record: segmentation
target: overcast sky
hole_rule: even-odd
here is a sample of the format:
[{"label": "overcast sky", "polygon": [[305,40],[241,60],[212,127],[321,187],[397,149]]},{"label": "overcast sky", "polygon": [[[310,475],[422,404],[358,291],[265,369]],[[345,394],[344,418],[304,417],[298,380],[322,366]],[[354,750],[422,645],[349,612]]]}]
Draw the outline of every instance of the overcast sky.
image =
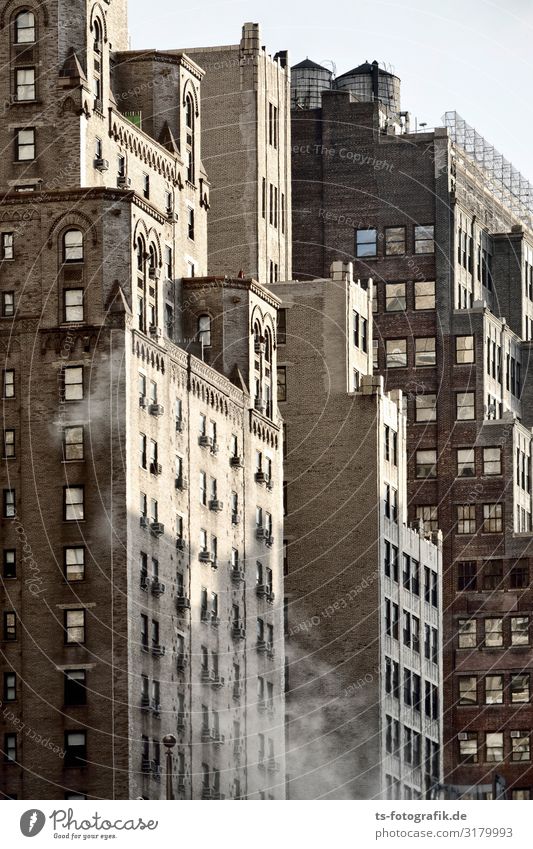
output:
[{"label": "overcast sky", "polygon": [[263,42],[270,54],[288,48],[292,65],[307,57],[321,63],[334,63],[338,75],[366,60],[378,59],[402,79],[402,108],[429,127],[442,125],[443,112],[454,109],[533,182],[533,115],[530,103],[533,80],[533,0],[506,0],[501,4],[488,0],[408,0],[341,0],[326,3],[310,0],[207,0],[200,2],[169,0],[129,0],[129,24],[133,48],[149,47],[161,49],[238,43],[242,23],[246,21],[260,22]]}]

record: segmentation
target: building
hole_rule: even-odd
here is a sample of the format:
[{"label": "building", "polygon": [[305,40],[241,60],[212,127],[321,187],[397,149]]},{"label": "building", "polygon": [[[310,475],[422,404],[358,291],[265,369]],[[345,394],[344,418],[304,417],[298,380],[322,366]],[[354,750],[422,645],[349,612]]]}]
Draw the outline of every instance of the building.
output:
[{"label": "building", "polygon": [[[455,113],[447,113],[446,126],[412,134],[399,102],[399,84],[376,65],[362,66],[325,86],[314,68],[306,85],[304,69],[299,71],[299,90],[312,92],[314,100],[292,103],[294,274],[303,280],[325,275],[333,258],[353,261],[355,276],[374,279],[374,366],[389,390],[402,389],[407,413],[408,494],[409,518],[443,531],[444,611],[445,782],[455,795],[491,796],[496,775],[502,777],[508,798],[529,798],[532,792],[531,735],[533,720],[530,689],[532,597],[531,590],[531,392],[528,368],[533,329],[532,224],[528,181]],[[319,105],[315,88],[323,85]]]},{"label": "building", "polygon": [[292,276],[290,113],[290,74],[287,51],[280,51],[272,58],[262,45],[259,24],[245,22],[239,44],[204,48],[187,48],[186,52],[205,72],[202,86],[203,106],[202,133],[203,157],[213,186],[210,196],[211,207],[208,250],[208,274],[236,276],[241,270],[265,285]]},{"label": "building", "polygon": [[371,799],[380,798],[431,798],[442,781],[442,748],[441,535],[407,525],[405,431],[401,389],[385,394],[382,377],[372,375],[372,286],[365,289],[353,278],[352,263],[335,262],[327,279],[279,283],[271,288],[281,300],[278,329],[278,399],[285,426],[285,576],[287,655],[287,782],[289,798]]},{"label": "building", "polygon": [[3,691],[0,718],[0,791],[4,798],[160,798],[165,795],[163,736],[175,734],[173,788],[178,798],[281,798],[284,794],[282,596],[282,437],[276,399],[276,298],[251,278],[207,280],[206,238],[210,188],[201,160],[201,67],[180,53],[127,52],[126,0],[102,7],[92,2],[38,4],[31,0],[22,7],[10,4],[0,18],[1,77],[8,115],[0,129],[4,155],[1,167],[0,273],[3,431],[1,544],[2,556],[0,660]]}]

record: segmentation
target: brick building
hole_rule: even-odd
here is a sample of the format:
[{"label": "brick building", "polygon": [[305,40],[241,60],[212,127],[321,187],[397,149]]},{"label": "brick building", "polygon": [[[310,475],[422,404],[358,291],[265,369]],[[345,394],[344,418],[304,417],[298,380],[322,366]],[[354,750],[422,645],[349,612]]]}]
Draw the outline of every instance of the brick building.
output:
[{"label": "brick building", "polygon": [[9,3],[0,16],[1,79],[8,116],[2,123],[0,270],[3,435],[1,540],[2,554],[0,661],[3,692],[0,716],[0,791],[4,798],[159,798],[164,795],[162,736],[174,733],[174,794],[180,798],[278,798],[284,796],[282,589],[282,507],[281,434],[276,399],[276,298],[252,279],[207,279],[206,237],[210,187],[201,161],[201,68],[184,53],[127,52],[126,2]]},{"label": "brick building", "polygon": [[208,254],[208,273],[235,275],[241,270],[265,285],[278,280],[291,278],[291,238],[290,75],[287,50],[270,56],[262,44],[259,24],[245,23],[239,44],[204,48],[187,48],[187,52],[205,71],[202,87],[203,97],[203,131],[202,136],[204,159],[212,183]]},{"label": "brick building", "polygon": [[294,272],[302,280],[326,274],[332,259],[353,260],[356,277],[374,279],[374,366],[385,378],[387,390],[403,389],[408,421],[407,433],[409,518],[443,531],[444,605],[445,782],[453,794],[491,797],[496,774],[503,777],[509,798],[529,798],[532,792],[531,733],[533,726],[530,681],[532,663],[531,522],[531,388],[527,369],[532,336],[533,296],[532,257],[533,231],[527,181],[454,112],[447,115],[445,127],[413,134],[399,101],[399,81],[373,64],[362,66],[334,80],[315,67],[299,69],[292,116]]},{"label": "brick building", "polygon": [[372,294],[354,281],[351,262],[332,264],[331,277],[302,282],[284,282],[271,287],[282,300],[278,336],[278,398],[285,427],[285,478],[286,482],[285,565],[287,656],[287,782],[289,798],[429,798],[442,780],[441,534],[426,534],[407,526],[405,428],[401,389],[385,394],[382,377],[372,377]]}]

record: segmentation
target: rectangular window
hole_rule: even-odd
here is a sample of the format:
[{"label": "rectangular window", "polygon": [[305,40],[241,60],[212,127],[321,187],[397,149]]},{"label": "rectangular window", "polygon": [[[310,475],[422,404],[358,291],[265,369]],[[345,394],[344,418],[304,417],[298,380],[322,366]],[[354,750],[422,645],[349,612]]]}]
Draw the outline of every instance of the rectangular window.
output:
[{"label": "rectangular window", "polygon": [[2,260],[14,260],[14,233],[2,233],[1,237],[2,253]]},{"label": "rectangular window", "polygon": [[437,478],[437,454],[436,450],[416,451],[416,478]]},{"label": "rectangular window", "polygon": [[194,241],[195,235],[195,224],[194,209],[188,208],[187,214],[187,218],[188,238]]},{"label": "rectangular window", "polygon": [[15,313],[15,297],[13,292],[2,292],[2,298],[1,311],[2,317],[13,317]]},{"label": "rectangular window", "polygon": [[503,562],[500,560],[490,560],[484,563],[483,586],[483,590],[489,590],[504,589],[503,584]]},{"label": "rectangular window", "polygon": [[66,580],[70,582],[85,580],[85,547],[67,547],[65,550],[65,562],[64,560],[65,576]]},{"label": "rectangular window", "polygon": [[424,394],[422,395],[417,395],[415,401],[415,412],[416,422],[429,422],[436,421],[437,417],[436,400],[436,394]]},{"label": "rectangular window", "polygon": [[414,284],[414,306],[415,310],[422,310],[435,309],[435,281],[416,281]]},{"label": "rectangular window", "polygon": [[499,503],[493,504],[483,504],[483,524],[482,529],[483,533],[502,533],[503,529],[503,505]]},{"label": "rectangular window", "polygon": [[475,419],[475,392],[456,393],[456,418],[458,421]]},{"label": "rectangular window", "polygon": [[65,521],[84,521],[84,486],[78,486],[70,487],[64,487],[64,517]]},{"label": "rectangular window", "polygon": [[15,370],[11,369],[4,369],[3,372],[3,398],[6,399],[15,398]]},{"label": "rectangular window", "polygon": [[502,471],[501,456],[501,448],[497,447],[493,448],[483,448],[483,474],[487,476],[501,475]]},{"label": "rectangular window", "polygon": [[385,307],[387,312],[405,311],[406,307],[406,283],[385,283],[386,301]]},{"label": "rectangular window", "polygon": [[143,195],[145,199],[149,199],[150,197],[150,177],[147,173],[143,174]]},{"label": "rectangular window", "polygon": [[15,490],[11,489],[3,489],[3,514],[4,518],[15,518],[16,514],[16,494]]},{"label": "rectangular window", "polygon": [[406,230],[404,226],[399,226],[397,227],[389,227],[385,228],[385,255],[388,256],[404,255],[406,251]]},{"label": "rectangular window", "polygon": [[465,561],[457,563],[457,587],[458,591],[475,591],[477,588],[477,565],[475,561]]},{"label": "rectangular window", "polygon": [[86,704],[86,670],[66,670],[64,674],[64,705],[82,705]]},{"label": "rectangular window", "polygon": [[484,644],[488,647],[499,647],[503,646],[503,619],[500,617],[491,617],[484,620],[485,636]]},{"label": "rectangular window", "polygon": [[277,401],[286,401],[287,399],[286,367],[277,367]]},{"label": "rectangular window", "polygon": [[421,226],[415,226],[414,231],[414,236],[415,254],[433,254],[435,249],[434,244],[434,225]]},{"label": "rectangular window", "polygon": [[16,155],[16,161],[20,162],[25,161],[33,161],[36,157],[35,130],[34,128],[27,128],[25,129],[19,129],[15,131]]},{"label": "rectangular window", "polygon": [[476,627],[476,619],[458,619],[458,648],[475,648],[477,644]]},{"label": "rectangular window", "polygon": [[433,366],[436,365],[436,341],[435,337],[420,337],[415,339],[415,365],[423,367]]},{"label": "rectangular window", "polygon": [[438,509],[436,505],[418,505],[416,508],[416,519],[423,523],[425,530],[431,532],[438,530]]},{"label": "rectangular window", "polygon": [[487,675],[485,678],[485,704],[503,704],[503,695],[504,679],[503,675]]},{"label": "rectangular window", "polygon": [[530,739],[529,732],[525,731],[510,731],[511,747],[511,759],[513,762],[530,760]]},{"label": "rectangular window", "polygon": [[79,461],[84,459],[84,430],[83,426],[70,426],[63,429],[63,457],[65,461]]},{"label": "rectangular window", "polygon": [[3,433],[3,457],[7,459],[11,459],[15,458],[16,454],[15,429],[6,429]]},{"label": "rectangular window", "polygon": [[3,697],[4,701],[15,701],[17,697],[16,686],[16,674],[13,672],[4,672],[3,681]]},{"label": "rectangular window", "polygon": [[83,377],[83,366],[69,366],[64,368],[63,372],[64,382],[64,399],[67,401],[71,401],[82,400],[84,396]]},{"label": "rectangular window", "polygon": [[356,229],[356,257],[361,258],[369,258],[377,256],[377,230],[372,228],[368,228],[364,229]]},{"label": "rectangular window", "polygon": [[512,567],[510,573],[510,589],[517,589],[526,588],[529,583],[529,568],[527,562],[523,563],[519,562]]},{"label": "rectangular window", "polygon": [[474,337],[470,335],[471,336],[455,336],[455,360],[456,364],[469,364],[474,363]]},{"label": "rectangular window", "polygon": [[510,691],[511,703],[529,703],[530,697],[530,677],[529,673],[520,673],[518,674],[511,674],[510,681]]},{"label": "rectangular window", "polygon": [[65,640],[66,644],[84,644],[86,639],[85,624],[85,609],[66,610],[64,614]]},{"label": "rectangular window", "polygon": [[84,293],[84,289],[68,289],[64,291],[64,321],[67,323],[80,323],[84,321],[84,304],[83,306]]},{"label": "rectangular window", "polygon": [[35,100],[35,68],[16,68],[15,75],[16,90],[15,92],[17,101],[31,101]]},{"label": "rectangular window", "polygon": [[406,339],[388,339],[386,342],[386,365],[388,368],[403,367],[407,366],[407,343]]},{"label": "rectangular window", "polygon": [[511,617],[511,645],[529,645],[529,616],[518,616],[516,617]]},{"label": "rectangular window", "polygon": [[13,733],[9,733],[4,735],[4,760],[7,762],[17,762],[17,735]]},{"label": "rectangular window", "polygon": [[16,641],[17,637],[17,625],[16,614],[12,611],[5,611],[3,619],[3,639],[6,641]]},{"label": "rectangular window", "polygon": [[16,578],[17,571],[16,564],[16,549],[4,549],[3,554],[3,578],[8,579]]},{"label": "rectangular window", "polygon": [[466,764],[478,763],[478,749],[477,732],[463,732],[458,735],[459,749],[459,759],[461,763]]},{"label": "rectangular window", "polygon": [[282,308],[278,310],[277,317],[277,345],[286,344],[287,318],[287,309]]},{"label": "rectangular window", "polygon": [[501,763],[503,760],[503,732],[487,732],[485,735],[485,749],[486,761],[489,763]]},{"label": "rectangular window", "polygon": [[475,449],[465,448],[467,449],[457,449],[457,476],[462,477],[475,477]]},{"label": "rectangular window", "polygon": [[66,767],[84,767],[87,763],[86,736],[86,732],[82,731],[70,732],[65,732],[65,755],[64,762]]},{"label": "rectangular window", "polygon": [[459,705],[472,705],[477,704],[477,680],[475,676],[461,676],[458,678],[459,692]]}]

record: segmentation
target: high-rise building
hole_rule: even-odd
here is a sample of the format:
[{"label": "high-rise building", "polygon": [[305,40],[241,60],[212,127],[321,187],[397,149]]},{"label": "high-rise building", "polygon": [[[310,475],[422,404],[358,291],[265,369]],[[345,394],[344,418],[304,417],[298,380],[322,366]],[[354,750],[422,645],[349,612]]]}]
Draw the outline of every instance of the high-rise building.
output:
[{"label": "high-rise building", "polygon": [[287,50],[270,56],[262,44],[259,24],[245,22],[239,44],[204,48],[187,48],[187,53],[206,72],[203,80],[202,139],[204,160],[213,186],[210,196],[211,209],[208,248],[208,270],[210,274],[236,276],[240,271],[265,285],[291,276],[291,210],[290,73]]},{"label": "high-rise building", "polygon": [[[533,231],[529,184],[484,138],[454,113],[448,113],[444,127],[412,133],[399,101],[399,81],[373,63],[325,83],[314,67],[298,71],[298,91],[312,95],[292,98],[294,272],[302,280],[327,274],[332,258],[353,261],[356,277],[374,279],[374,366],[385,378],[387,390],[403,389],[408,419],[407,436],[409,517],[443,532],[444,610],[444,780],[451,794],[490,798],[498,775],[498,790],[511,798],[529,798],[533,790],[531,685],[533,596],[531,590],[531,511],[532,406],[528,366],[533,330]],[[316,86],[324,88],[316,105]]]},{"label": "high-rise building", "polygon": [[369,799],[378,798],[433,798],[442,781],[441,745],[442,741],[441,536],[407,525],[405,418],[401,389],[385,394],[382,377],[372,375],[372,290],[353,280],[352,263],[335,262],[328,278],[280,283],[271,288],[281,300],[278,328],[278,398],[285,428],[285,572],[287,656],[287,782],[289,798]]},{"label": "high-rise building", "polygon": [[209,185],[201,162],[201,68],[183,53],[127,52],[126,2],[114,2],[103,12],[99,2],[31,2],[2,11],[0,42],[6,117],[1,126],[0,319],[3,429],[1,543],[2,548],[1,637],[0,791],[4,798],[159,798],[165,795],[163,736],[175,734],[173,788],[178,798],[278,798],[284,795],[282,590],[282,438],[276,400],[276,297],[250,278],[205,280]]}]

